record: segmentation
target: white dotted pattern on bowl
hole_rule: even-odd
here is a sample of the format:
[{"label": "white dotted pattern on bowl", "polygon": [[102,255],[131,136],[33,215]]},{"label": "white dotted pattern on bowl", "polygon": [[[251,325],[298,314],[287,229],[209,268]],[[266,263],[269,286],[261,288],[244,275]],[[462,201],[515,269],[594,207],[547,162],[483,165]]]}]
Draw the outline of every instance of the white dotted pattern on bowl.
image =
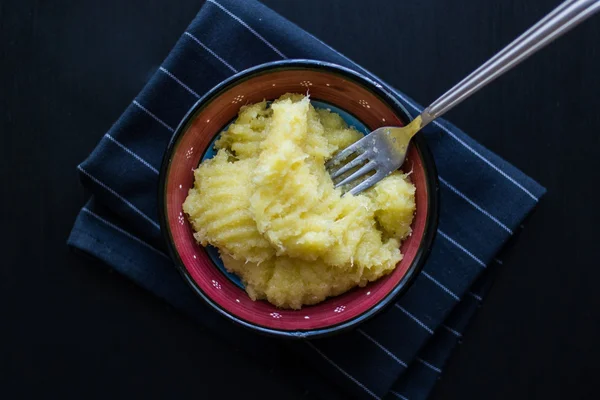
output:
[{"label": "white dotted pattern on bowl", "polygon": [[212,284],[216,289],[220,290],[221,288],[221,284],[215,280],[212,280]]},{"label": "white dotted pattern on bowl", "polygon": [[194,148],[192,147],[186,151],[185,155],[187,159],[190,159],[192,157]]},{"label": "white dotted pattern on bowl", "polygon": [[280,314],[276,312],[272,312],[274,313],[270,313],[269,315],[276,319],[277,319],[281,318],[281,314]]},{"label": "white dotted pattern on bowl", "polygon": [[236,104],[242,102],[244,98],[244,95],[238,95],[232,100],[232,104]]},{"label": "white dotted pattern on bowl", "polygon": [[334,309],[335,314],[336,313],[340,313],[344,311],[346,307],[342,305],[343,306],[339,306]]}]

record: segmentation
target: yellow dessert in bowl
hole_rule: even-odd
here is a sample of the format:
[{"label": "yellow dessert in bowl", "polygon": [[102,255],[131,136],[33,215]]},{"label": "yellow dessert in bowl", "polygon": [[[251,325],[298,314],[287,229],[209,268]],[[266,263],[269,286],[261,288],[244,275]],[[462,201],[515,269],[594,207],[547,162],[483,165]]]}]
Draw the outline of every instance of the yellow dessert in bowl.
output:
[{"label": "yellow dessert in bowl", "polygon": [[362,137],[360,133],[347,125],[339,115],[325,109],[315,109],[307,96],[286,93],[269,105],[264,101],[242,107],[236,120],[221,135],[215,146],[218,151],[215,157],[204,161],[194,172],[194,187],[190,189],[182,207],[193,228],[195,238],[200,244],[216,246],[227,270],[240,276],[250,297],[254,300],[264,299],[281,308],[299,309],[304,305],[311,305],[376,280],[393,271],[401,259],[400,244],[410,233],[415,211],[415,187],[407,174],[397,171],[359,196],[343,195],[340,189],[335,189],[323,164],[336,153]]}]

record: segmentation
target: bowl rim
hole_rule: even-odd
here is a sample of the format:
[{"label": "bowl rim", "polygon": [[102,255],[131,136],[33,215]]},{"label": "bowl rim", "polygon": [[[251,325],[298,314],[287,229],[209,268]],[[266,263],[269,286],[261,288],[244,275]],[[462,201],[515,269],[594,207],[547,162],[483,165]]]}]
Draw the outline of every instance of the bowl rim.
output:
[{"label": "bowl rim", "polygon": [[190,107],[175,130],[164,153],[159,173],[158,200],[158,211],[162,237],[166,244],[170,256],[181,275],[194,292],[198,295],[213,309],[223,316],[253,331],[280,338],[309,339],[328,336],[349,330],[366,321],[390,306],[407,291],[421,271],[429,254],[436,235],[439,217],[439,183],[436,165],[432,154],[421,131],[412,139],[423,162],[425,172],[428,198],[427,218],[421,243],[406,273],[387,295],[376,304],[362,313],[344,322],[320,328],[305,330],[285,330],[265,327],[238,317],[222,307],[210,298],[194,280],[185,266],[173,242],[166,212],[166,187],[168,171],[179,139],[184,135],[197,112],[205,104],[218,97],[222,92],[255,75],[277,70],[294,69],[307,69],[331,72],[345,76],[368,88],[390,105],[396,114],[407,123],[414,118],[393,93],[387,90],[388,86],[353,70],[333,63],[308,59],[288,59],[261,64],[241,71],[226,79],[208,91]]}]

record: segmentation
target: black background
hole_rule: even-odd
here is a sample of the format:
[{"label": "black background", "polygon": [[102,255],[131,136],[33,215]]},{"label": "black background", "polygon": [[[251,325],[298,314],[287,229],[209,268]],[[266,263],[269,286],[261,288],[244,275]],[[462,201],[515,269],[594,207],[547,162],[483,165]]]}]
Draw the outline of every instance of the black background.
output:
[{"label": "black background", "polygon": [[[0,1],[0,73],[2,257],[0,275],[0,396],[4,398],[221,398],[304,398],[303,391],[287,380],[284,366],[261,368],[176,311],[96,261],[72,254],[65,244],[72,222],[86,198],[75,170],[148,79],[203,3],[197,0]],[[600,179],[600,16],[595,17],[448,114],[448,119],[547,187],[548,192],[495,273],[495,285],[454,355],[434,393],[433,399],[597,398],[600,348],[599,240],[598,186]],[[555,6],[558,0],[263,0],[268,5],[422,103],[430,102]]]}]

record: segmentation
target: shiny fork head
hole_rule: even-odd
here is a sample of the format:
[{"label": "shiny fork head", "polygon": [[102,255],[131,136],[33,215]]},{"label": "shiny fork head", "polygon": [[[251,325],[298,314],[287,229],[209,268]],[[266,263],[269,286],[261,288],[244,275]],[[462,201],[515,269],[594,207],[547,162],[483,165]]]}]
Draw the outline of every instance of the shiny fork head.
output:
[{"label": "shiny fork head", "polygon": [[[371,187],[394,171],[400,168],[404,162],[410,140],[423,126],[420,115],[405,127],[382,127],[375,130],[356,142],[339,152],[331,159],[325,165],[334,183],[336,188],[341,187],[346,192],[355,195]],[[348,158],[348,162],[344,163]]]}]

